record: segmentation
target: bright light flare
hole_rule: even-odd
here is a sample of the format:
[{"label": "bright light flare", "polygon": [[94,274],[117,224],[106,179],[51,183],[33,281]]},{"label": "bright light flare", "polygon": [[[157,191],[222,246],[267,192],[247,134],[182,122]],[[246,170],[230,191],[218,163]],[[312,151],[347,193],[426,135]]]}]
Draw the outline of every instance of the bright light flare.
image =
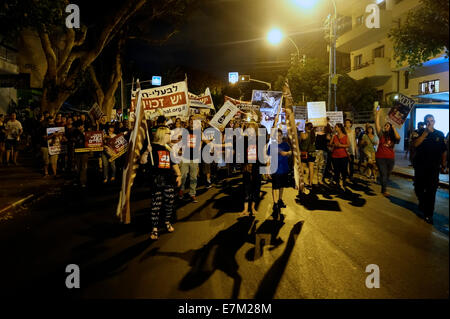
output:
[{"label": "bright light flare", "polygon": [[314,7],[316,5],[317,1],[318,0],[293,0],[295,4],[299,6],[304,9],[310,9]]},{"label": "bright light flare", "polygon": [[283,38],[283,34],[281,30],[277,29],[273,29],[271,30],[270,30],[267,36],[267,40],[273,45],[277,45],[281,42]]}]

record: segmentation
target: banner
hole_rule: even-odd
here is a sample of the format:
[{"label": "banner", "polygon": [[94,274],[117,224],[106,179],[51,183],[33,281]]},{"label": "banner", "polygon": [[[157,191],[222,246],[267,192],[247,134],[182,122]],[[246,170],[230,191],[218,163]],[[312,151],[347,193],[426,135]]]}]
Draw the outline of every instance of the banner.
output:
[{"label": "banner", "polygon": [[344,116],[342,111],[330,111],[325,113],[330,120],[329,123],[333,129],[337,123],[345,124],[344,123]]},{"label": "banner", "polygon": [[252,90],[252,97],[251,104],[258,105],[261,112],[273,115],[277,112],[278,108],[281,104],[282,98],[283,93],[279,91],[274,91]]},{"label": "banner", "polygon": [[[142,95],[143,110],[144,110],[146,119],[149,119],[150,115],[160,108],[166,117],[175,116],[188,116],[189,102],[187,86],[185,80],[180,82],[174,83],[169,85],[156,88],[145,89],[140,91]],[[129,112],[136,107],[136,91],[132,93],[131,107]]]},{"label": "banner", "polygon": [[109,161],[110,163],[127,152],[128,148],[128,142],[125,137],[123,133],[121,133],[110,139],[106,142],[105,148],[107,153],[110,156]]},{"label": "banner", "polygon": [[398,94],[399,98],[393,101],[393,106],[388,113],[388,120],[390,120],[395,125],[399,127],[401,127],[405,122],[410,112],[414,106],[415,102],[414,100],[402,94]]},{"label": "banner", "polygon": [[327,122],[326,117],[327,117],[326,110],[326,104],[323,100],[319,102],[307,102],[308,123],[309,122],[311,122],[315,127],[320,126],[326,126]]},{"label": "banner", "polygon": [[[136,120],[133,125],[133,129],[130,135],[129,145],[128,147],[130,151],[127,152],[126,162],[123,171],[122,183],[116,215],[119,217],[122,223],[129,224],[131,220],[130,205],[130,200],[131,188],[133,184],[139,164],[138,163],[138,158],[144,142],[147,137],[148,133],[147,121],[145,120],[141,93],[138,89],[137,96],[136,112],[135,114]],[[150,153],[151,155],[151,148]]]},{"label": "banner", "polygon": [[192,93],[188,92],[190,107],[207,108],[214,110],[215,109],[212,97],[209,88],[207,88],[204,93],[200,95],[196,95]]},{"label": "banner", "polygon": [[285,107],[286,119],[286,123],[288,134],[288,136],[292,143],[292,149],[294,164],[294,170],[295,190],[303,191],[304,187],[303,170],[301,162],[299,143],[298,136],[293,107],[293,100],[291,92],[289,86],[287,77],[285,83],[283,90],[283,95],[285,98],[286,103]]},{"label": "banner", "polygon": [[228,101],[226,101],[219,111],[218,111],[210,122],[210,125],[220,130],[220,129],[225,128],[225,127],[238,111],[238,108],[232,103]]},{"label": "banner", "polygon": [[66,149],[65,146],[62,141],[64,137],[65,131],[65,127],[53,127],[51,128],[47,128],[47,134],[48,140],[47,138],[49,156],[50,155],[55,155],[62,154],[66,153]]},{"label": "banner", "polygon": [[104,114],[101,109],[97,103],[94,103],[94,104],[90,110],[89,111],[89,115],[93,121],[93,123],[94,123],[101,118]]}]

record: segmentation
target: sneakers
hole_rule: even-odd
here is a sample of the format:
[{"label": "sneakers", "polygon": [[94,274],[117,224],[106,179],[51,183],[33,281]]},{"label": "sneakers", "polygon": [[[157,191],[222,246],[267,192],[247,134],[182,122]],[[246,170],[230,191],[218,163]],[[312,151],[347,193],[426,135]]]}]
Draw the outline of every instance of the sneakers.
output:
[{"label": "sneakers", "polygon": [[206,183],[206,188],[209,189],[212,187],[212,183],[208,181]]},{"label": "sneakers", "polygon": [[195,196],[192,196],[191,194],[191,199],[193,203],[198,203],[198,201]]}]

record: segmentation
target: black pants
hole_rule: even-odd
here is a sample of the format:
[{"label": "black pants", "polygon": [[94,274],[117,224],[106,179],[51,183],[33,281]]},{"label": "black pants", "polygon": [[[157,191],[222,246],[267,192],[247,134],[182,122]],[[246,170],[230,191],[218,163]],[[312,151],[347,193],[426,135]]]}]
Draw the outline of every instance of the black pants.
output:
[{"label": "black pants", "polygon": [[349,170],[349,177],[352,178],[353,178],[354,170],[354,159],[355,159],[354,155],[350,155],[349,158],[348,162]]},{"label": "black pants", "polygon": [[331,154],[333,154],[329,151],[325,151],[327,152],[327,159],[325,168],[323,176],[323,178],[330,178],[332,174],[332,158]]},{"label": "black pants", "polygon": [[393,169],[395,164],[395,160],[394,159],[386,158],[376,158],[376,162],[380,173],[381,191],[382,193],[386,192],[387,188],[387,184],[389,180],[390,175]]},{"label": "black pants", "polygon": [[261,176],[259,173],[259,171],[255,172],[254,171],[250,172],[244,171],[243,174],[244,199],[244,202],[252,202],[256,203],[259,201],[261,185]]},{"label": "black pants", "polygon": [[345,158],[333,158],[334,174],[334,179],[336,183],[339,183],[340,177],[341,175],[344,183],[347,177],[348,161],[348,157],[343,157]]},{"label": "black pants", "polygon": [[416,194],[419,201],[419,209],[424,213],[425,217],[432,217],[434,212],[436,191],[437,191],[439,180],[439,168],[428,168],[430,167],[423,168],[419,167],[415,167],[414,188]]},{"label": "black pants", "polygon": [[174,211],[175,186],[173,178],[159,175],[157,176],[152,176],[151,189],[151,218],[152,228],[159,228],[161,210],[165,211],[164,221],[169,222]]}]

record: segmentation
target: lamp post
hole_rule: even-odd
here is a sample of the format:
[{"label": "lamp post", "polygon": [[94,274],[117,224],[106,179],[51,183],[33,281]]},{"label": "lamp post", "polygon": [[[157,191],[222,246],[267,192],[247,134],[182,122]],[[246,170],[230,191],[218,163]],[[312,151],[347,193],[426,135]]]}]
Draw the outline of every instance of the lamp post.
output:
[{"label": "lamp post", "polygon": [[[334,10],[334,14],[329,14],[329,36],[330,40],[329,45],[329,66],[328,89],[328,109],[329,111],[333,110],[332,105],[334,105],[334,110],[337,111],[336,96],[337,87],[336,82],[336,33],[337,13],[337,9],[335,0],[331,0]],[[296,3],[300,6],[306,9],[309,9],[313,7],[318,0],[296,0]],[[334,99],[332,96],[332,91],[334,91]]]}]

